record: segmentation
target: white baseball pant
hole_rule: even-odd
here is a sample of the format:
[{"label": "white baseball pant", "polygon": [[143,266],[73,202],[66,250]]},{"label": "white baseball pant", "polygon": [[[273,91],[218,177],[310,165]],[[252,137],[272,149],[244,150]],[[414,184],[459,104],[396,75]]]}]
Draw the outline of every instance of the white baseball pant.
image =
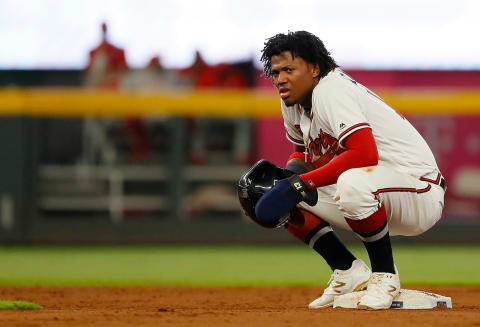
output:
[{"label": "white baseball pant", "polygon": [[302,202],[298,206],[311,212],[332,225],[344,229],[351,230],[344,218],[359,220],[365,219],[378,210],[380,203],[386,208],[390,236],[397,235],[412,236],[421,234],[429,229],[441,218],[444,202],[444,191],[440,185],[434,183],[440,180],[440,172],[434,172],[422,177],[432,181],[429,182],[385,166],[376,166],[350,169],[340,175],[337,184],[318,188],[319,199],[316,205],[312,207]]}]

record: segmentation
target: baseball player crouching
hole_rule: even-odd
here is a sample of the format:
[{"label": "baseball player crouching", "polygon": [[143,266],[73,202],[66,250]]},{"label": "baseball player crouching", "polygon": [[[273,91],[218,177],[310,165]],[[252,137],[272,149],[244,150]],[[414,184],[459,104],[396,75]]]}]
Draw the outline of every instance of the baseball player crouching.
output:
[{"label": "baseball player crouching", "polygon": [[[281,97],[281,107],[287,139],[293,143],[294,150],[284,170],[262,159],[239,180],[239,199],[247,214],[260,224],[267,227],[285,225],[289,232],[312,248],[322,256],[334,272],[322,296],[310,303],[309,307],[315,309],[332,306],[334,297],[366,288],[366,294],[359,300],[358,309],[389,309],[400,288],[400,278],[393,259],[390,235],[415,236],[427,231],[441,218],[444,202],[445,182],[438,168],[434,157],[426,142],[410,123],[374,93],[353,79],[340,69],[320,39],[309,32],[300,31],[274,35],[266,41],[261,57],[266,77],[271,78]],[[362,240],[369,255],[372,270],[361,260],[356,258],[336,235],[331,226],[352,230]]]}]

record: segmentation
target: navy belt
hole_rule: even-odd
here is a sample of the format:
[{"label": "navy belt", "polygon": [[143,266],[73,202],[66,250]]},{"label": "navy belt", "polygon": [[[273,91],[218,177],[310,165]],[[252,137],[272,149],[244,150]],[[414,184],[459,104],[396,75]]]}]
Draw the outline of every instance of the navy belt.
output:
[{"label": "navy belt", "polygon": [[446,181],[442,176],[439,184],[438,184],[444,191],[445,192],[447,188]]}]

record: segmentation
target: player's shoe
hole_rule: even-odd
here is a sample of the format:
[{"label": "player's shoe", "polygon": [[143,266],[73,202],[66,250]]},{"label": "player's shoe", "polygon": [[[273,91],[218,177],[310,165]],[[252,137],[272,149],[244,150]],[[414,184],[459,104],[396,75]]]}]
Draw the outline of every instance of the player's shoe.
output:
[{"label": "player's shoe", "polygon": [[395,266],[396,274],[374,272],[371,277],[368,283],[366,293],[360,300],[357,307],[360,309],[388,309],[391,307],[394,297],[399,294],[400,288],[400,281],[398,272]]},{"label": "player's shoe", "polygon": [[371,270],[362,260],[358,259],[353,262],[351,267],[347,270],[340,270],[336,269],[333,273],[328,283],[328,287],[324,291],[323,295],[309,304],[309,309],[317,309],[329,307],[333,305],[334,299],[337,296],[365,289],[366,286],[371,276]]}]

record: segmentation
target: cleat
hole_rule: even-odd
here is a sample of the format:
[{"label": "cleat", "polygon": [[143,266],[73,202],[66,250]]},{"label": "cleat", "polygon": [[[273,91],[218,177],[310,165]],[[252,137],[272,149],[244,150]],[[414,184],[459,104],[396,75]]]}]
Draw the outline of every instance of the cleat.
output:
[{"label": "cleat", "polygon": [[368,282],[366,293],[361,297],[357,307],[360,309],[370,309],[374,310],[385,309],[389,309],[392,305],[393,299],[400,293],[400,281],[397,269],[396,274],[388,273],[382,273],[374,272]]},{"label": "cleat", "polygon": [[345,294],[358,291],[365,289],[371,275],[371,270],[362,260],[358,259],[352,262],[352,267],[347,270],[335,270],[332,275],[328,283],[328,287],[324,291],[323,295],[310,303],[309,306],[310,309],[317,309],[331,307],[333,304],[335,297]]}]

